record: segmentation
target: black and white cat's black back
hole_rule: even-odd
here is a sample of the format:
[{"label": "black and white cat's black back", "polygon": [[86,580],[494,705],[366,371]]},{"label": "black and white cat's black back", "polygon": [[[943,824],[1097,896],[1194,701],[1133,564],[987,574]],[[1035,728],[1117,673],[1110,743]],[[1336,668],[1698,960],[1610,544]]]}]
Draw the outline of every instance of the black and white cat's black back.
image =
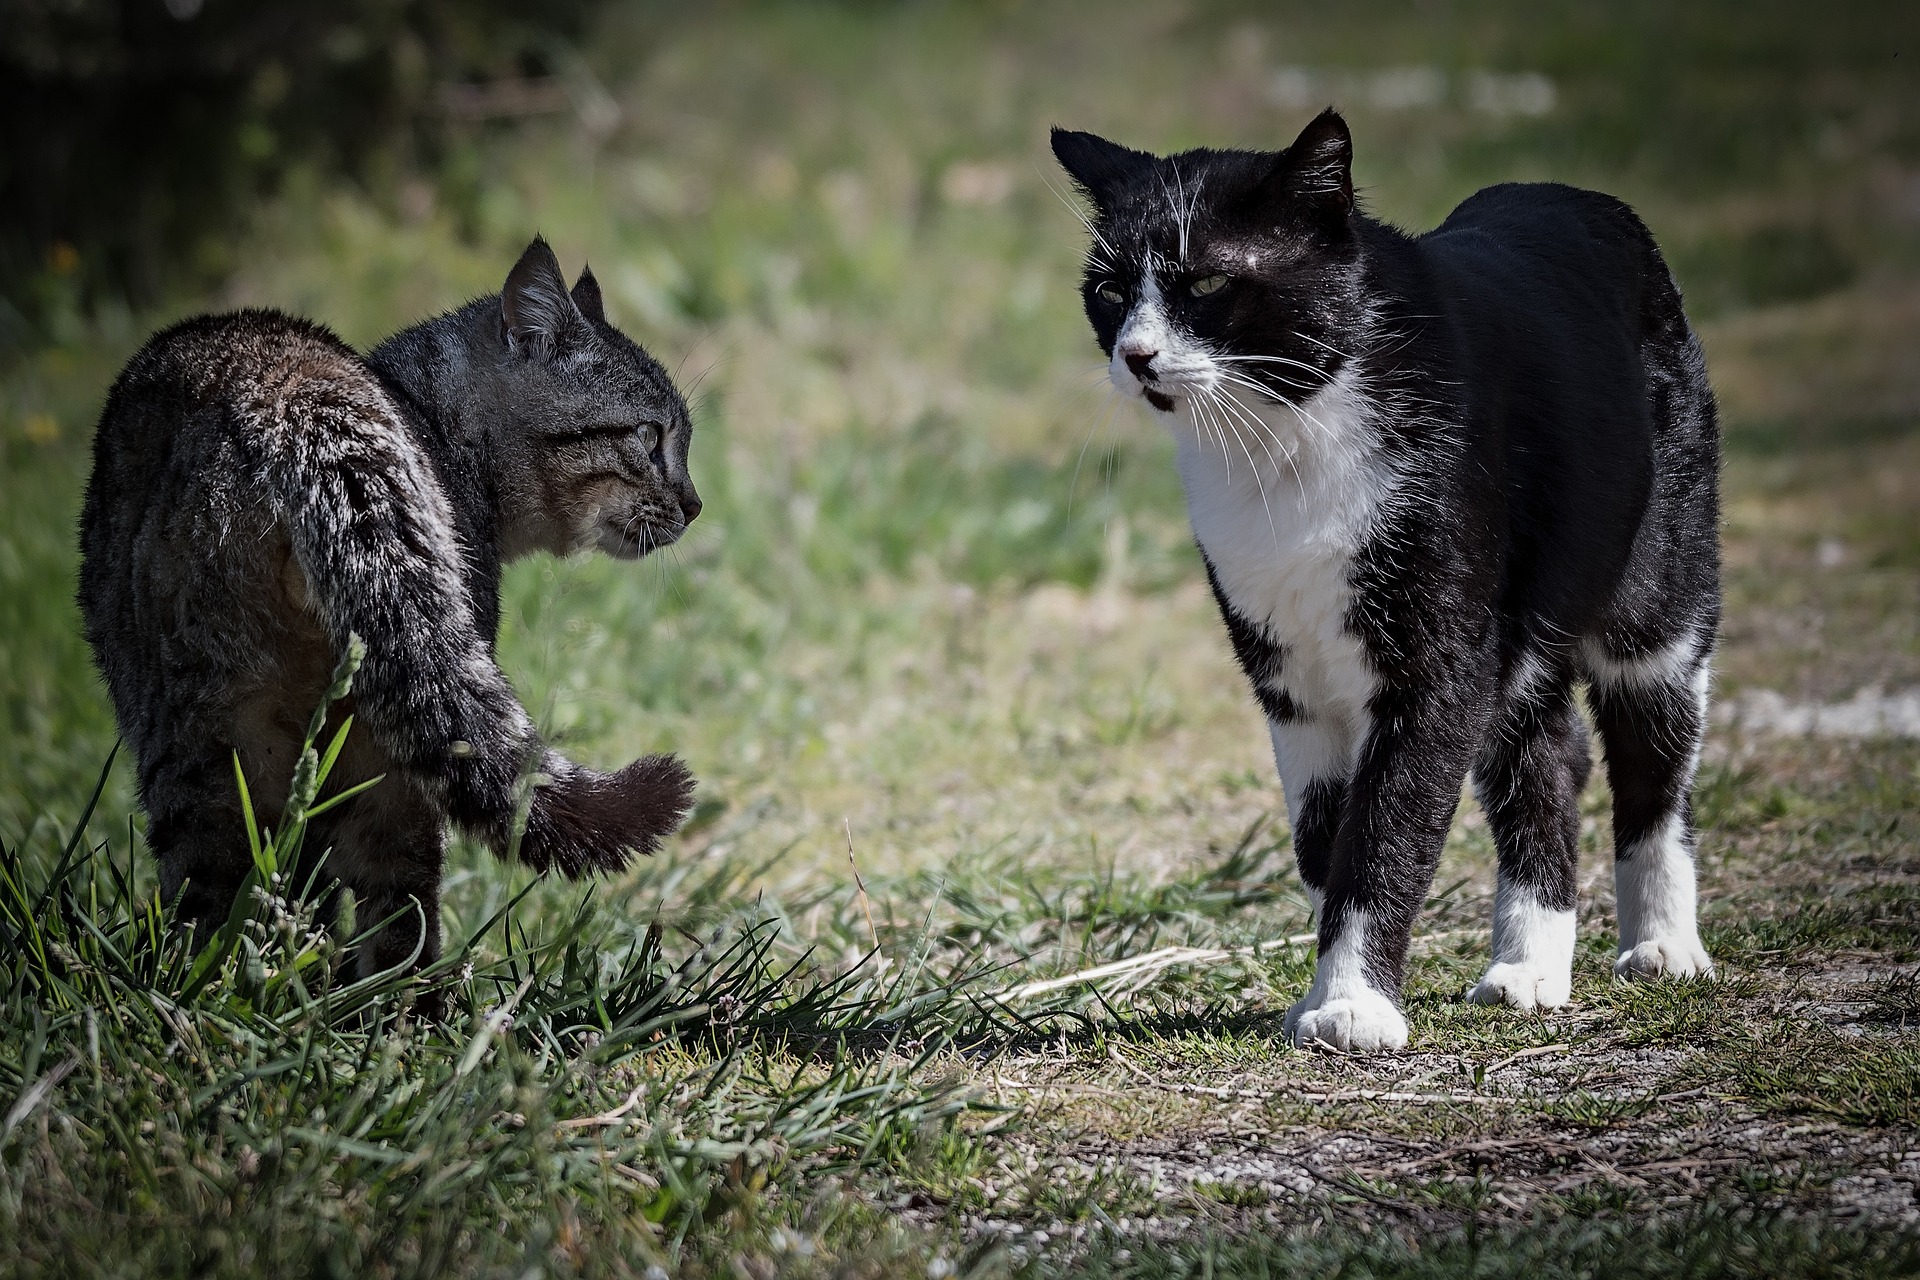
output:
[{"label": "black and white cat's black back", "polygon": [[1150,405],[1173,432],[1192,525],[1237,656],[1265,713],[1292,820],[1296,860],[1319,914],[1320,960],[1312,988],[1287,1016],[1292,1038],[1361,1051],[1404,1046],[1408,1031],[1399,1001],[1410,930],[1430,884],[1464,781],[1470,774],[1500,851],[1491,964],[1470,997],[1532,1009],[1570,998],[1580,794],[1589,773],[1588,733],[1573,703],[1576,683],[1587,685],[1614,793],[1620,977],[1711,975],[1696,925],[1690,782],[1697,765],[1718,616],[1717,423],[1702,357],[1671,276],[1643,223],[1619,200],[1558,185],[1500,185],[1471,196],[1436,231],[1409,237],[1355,208],[1348,127],[1329,110],[1282,153],[1200,150],[1159,158],[1087,134],[1055,130],[1053,151],[1094,205],[1083,298],[1116,387]]}]

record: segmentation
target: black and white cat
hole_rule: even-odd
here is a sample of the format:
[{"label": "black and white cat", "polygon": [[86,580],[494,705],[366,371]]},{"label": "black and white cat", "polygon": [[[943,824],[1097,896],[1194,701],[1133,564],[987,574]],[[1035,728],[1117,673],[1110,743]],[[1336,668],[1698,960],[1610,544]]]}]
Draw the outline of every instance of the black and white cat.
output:
[{"label": "black and white cat", "polygon": [[1529,1009],[1566,1003],[1574,948],[1579,795],[1589,773],[1588,734],[1574,703],[1575,682],[1586,682],[1613,788],[1620,977],[1712,975],[1697,929],[1690,784],[1698,761],[1719,612],[1717,524],[1718,427],[1701,351],[1652,236],[1627,205],[1604,195],[1549,184],[1492,186],[1462,203],[1437,230],[1410,237],[1355,209],[1348,127],[1329,109],[1281,153],[1198,150],[1160,159],[1081,132],[1053,131],[1053,152],[1094,205],[1083,298],[1116,387],[1155,408],[1173,432],[1193,529],[1236,654],[1265,713],[1292,820],[1295,856],[1320,918],[1316,980],[1286,1018],[1292,1040],[1361,1051],[1404,1047],[1409,1031],[1399,1003],[1410,932],[1469,772],[1499,848],[1492,963],[1469,997]]}]

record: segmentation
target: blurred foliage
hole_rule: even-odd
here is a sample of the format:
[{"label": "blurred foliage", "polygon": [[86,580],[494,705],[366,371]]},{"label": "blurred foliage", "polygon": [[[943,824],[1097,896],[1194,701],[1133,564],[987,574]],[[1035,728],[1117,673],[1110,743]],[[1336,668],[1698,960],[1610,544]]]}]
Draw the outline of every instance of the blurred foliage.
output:
[{"label": "blurred foliage", "polygon": [[[149,302],[168,284],[195,284],[219,275],[242,198],[271,191],[293,166],[306,164],[364,179],[436,158],[453,132],[486,118],[539,111],[556,96],[547,82],[598,0],[554,0],[530,7],[499,0],[275,0],[0,0],[0,251],[0,348],[29,340],[63,304],[102,299]],[[515,95],[460,94],[459,87],[498,82],[532,88]]]},{"label": "blurred foliage", "polygon": [[1765,225],[1744,232],[1726,233],[1690,245],[1675,257],[1675,270],[1691,284],[1688,294],[1689,311],[1698,319],[1741,308],[1814,299],[1852,283],[1860,271],[1858,265],[1824,225]]}]

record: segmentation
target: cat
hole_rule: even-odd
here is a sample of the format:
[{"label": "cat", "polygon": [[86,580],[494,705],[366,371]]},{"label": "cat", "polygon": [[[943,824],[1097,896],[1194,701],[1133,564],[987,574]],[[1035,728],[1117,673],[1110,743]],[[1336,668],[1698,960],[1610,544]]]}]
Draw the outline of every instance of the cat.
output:
[{"label": "cat", "polygon": [[[233,766],[236,751],[265,825],[276,825],[306,726],[352,633],[363,639],[366,658],[334,719],[357,717],[328,793],[381,774],[385,780],[316,821],[308,846],[331,849],[323,872],[354,893],[359,924],[393,921],[355,946],[361,974],[439,956],[438,898],[448,820],[502,853],[573,876],[622,868],[631,851],[652,852],[688,812],[694,779],[675,756],[650,756],[603,775],[545,748],[494,659],[502,564],[540,549],[560,555],[592,547],[629,559],[677,540],[702,507],[686,468],[692,421],[663,367],[608,322],[590,269],[568,290],[551,248],[535,238],[512,269],[501,291],[397,334],[362,356],[320,325],[265,309],[190,318],[154,336],[116,379],[97,428],[81,523],[80,611],[123,736],[138,761],[138,790],[163,892],[181,922],[205,930],[223,920],[251,864]],[[536,782],[516,834],[523,776]]]},{"label": "cat", "polygon": [[1368,216],[1355,205],[1349,127],[1329,108],[1280,153],[1200,149],[1160,158],[1088,134],[1055,129],[1052,150],[1092,205],[1082,298],[1115,387],[1150,406],[1171,429],[1194,534],[1236,657],[1265,716],[1291,819],[1296,863],[1317,915],[1318,959],[1312,986],[1284,1020],[1291,1041],[1362,1052],[1404,1048],[1409,1033],[1401,999],[1410,934],[1469,774],[1499,852],[1491,963],[1468,998],[1527,1009],[1558,1007],[1570,999],[1580,795],[1589,772],[1588,732],[1575,706],[1575,684],[1585,683],[1612,784],[1620,978],[1713,975],[1697,929],[1691,782],[1698,763],[1719,614],[1718,425],[1701,349],[1651,233],[1623,202],[1557,184],[1499,184],[1467,198],[1435,231],[1409,236]]}]

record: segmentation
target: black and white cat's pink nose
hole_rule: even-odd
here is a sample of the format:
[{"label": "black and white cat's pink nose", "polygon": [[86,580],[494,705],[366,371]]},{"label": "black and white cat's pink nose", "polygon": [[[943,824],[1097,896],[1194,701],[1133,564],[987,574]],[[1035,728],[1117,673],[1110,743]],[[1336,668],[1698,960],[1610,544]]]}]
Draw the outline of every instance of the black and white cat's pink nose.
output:
[{"label": "black and white cat's pink nose", "polygon": [[1159,375],[1150,367],[1160,352],[1149,350],[1136,350],[1128,351],[1122,350],[1122,359],[1130,371],[1143,382],[1159,381]]}]

